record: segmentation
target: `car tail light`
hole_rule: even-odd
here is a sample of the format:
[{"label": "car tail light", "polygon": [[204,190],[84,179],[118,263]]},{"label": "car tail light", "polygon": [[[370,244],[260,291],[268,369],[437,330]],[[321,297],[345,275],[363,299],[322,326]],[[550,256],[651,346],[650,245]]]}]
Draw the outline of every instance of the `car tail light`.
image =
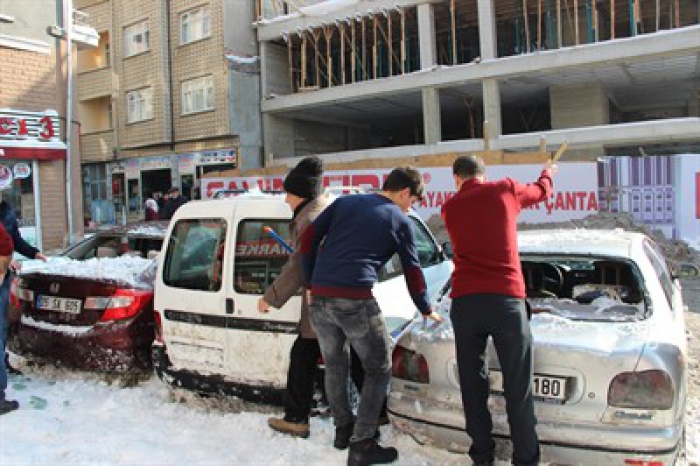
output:
[{"label": "car tail light", "polygon": [[101,322],[127,319],[135,316],[147,305],[148,301],[152,299],[153,295],[152,291],[146,291],[127,289],[117,289],[112,296],[86,297],[84,306],[86,309],[105,310],[100,320]]},{"label": "car tail light", "polygon": [[392,375],[397,378],[414,382],[426,384],[429,383],[429,371],[427,362],[423,356],[407,349],[401,346],[396,346],[393,352],[392,359]]},{"label": "car tail light", "polygon": [[626,459],[624,464],[631,466],[664,466],[664,462],[660,461],[651,461],[636,459]]},{"label": "car tail light", "polygon": [[18,278],[14,278],[11,283],[10,294],[10,301],[13,305],[18,307],[21,305],[21,301],[33,302],[34,298],[34,294],[33,290],[26,288],[26,284],[23,279]]},{"label": "car tail light", "polygon": [[153,315],[154,317],[155,334],[154,338],[156,342],[158,342],[163,343],[163,339],[162,334],[163,336],[162,325],[162,320],[161,315],[159,311],[154,311]]},{"label": "car tail light", "polygon": [[650,409],[670,409],[673,404],[674,394],[673,385],[669,374],[660,370],[650,370],[641,372],[627,372],[618,374],[611,382],[608,392],[608,405],[623,408]]}]

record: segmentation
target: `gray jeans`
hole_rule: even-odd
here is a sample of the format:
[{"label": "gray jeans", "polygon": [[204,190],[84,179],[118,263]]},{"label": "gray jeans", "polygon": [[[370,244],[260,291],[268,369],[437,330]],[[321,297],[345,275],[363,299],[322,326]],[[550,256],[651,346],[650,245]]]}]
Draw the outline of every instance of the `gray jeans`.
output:
[{"label": "gray jeans", "polygon": [[351,442],[372,438],[377,428],[379,414],[388,390],[391,375],[390,342],[383,317],[375,299],[354,299],[319,297],[314,297],[310,311],[310,321],[318,338],[326,369],[325,386],[331,410],[337,426],[347,425],[355,420],[350,405],[347,387],[349,364],[347,341],[353,347],[363,364],[365,377]]}]

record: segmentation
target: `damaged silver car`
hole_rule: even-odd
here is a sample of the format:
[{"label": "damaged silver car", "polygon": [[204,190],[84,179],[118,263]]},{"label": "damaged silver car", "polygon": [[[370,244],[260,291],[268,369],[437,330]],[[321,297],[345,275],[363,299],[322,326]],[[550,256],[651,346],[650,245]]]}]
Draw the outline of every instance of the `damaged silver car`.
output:
[{"label": "damaged silver car", "polygon": [[[687,345],[684,318],[684,309],[679,282],[669,269],[657,245],[644,234],[623,231],[569,230],[533,230],[518,234],[522,268],[532,313],[531,325],[534,341],[534,373],[533,391],[543,460],[557,464],[606,464],[671,465],[684,455]],[[425,327],[421,318],[410,325],[397,343],[393,355],[393,377],[389,402],[389,409],[393,424],[420,442],[462,452],[468,451],[470,440],[465,431],[453,332],[448,318],[444,323]],[[509,434],[498,359],[493,346],[488,343],[491,395],[489,402],[496,438],[507,439]],[[446,295],[439,304],[438,311],[445,317],[449,316],[450,300]]]}]

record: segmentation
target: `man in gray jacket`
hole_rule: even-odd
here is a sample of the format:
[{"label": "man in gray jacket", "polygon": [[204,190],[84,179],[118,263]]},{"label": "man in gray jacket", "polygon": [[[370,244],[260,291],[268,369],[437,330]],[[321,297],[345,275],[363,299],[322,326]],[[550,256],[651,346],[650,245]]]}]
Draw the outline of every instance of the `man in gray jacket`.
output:
[{"label": "man in gray jacket", "polygon": [[[264,313],[268,312],[270,307],[281,308],[303,286],[303,276],[298,249],[299,238],[304,230],[327,206],[329,202],[328,197],[320,196],[322,189],[322,161],[317,157],[307,157],[299,162],[290,172],[284,181],[285,201],[293,211],[293,219],[290,224],[291,244],[294,251],[278,276],[258,302],[258,310]],[[302,298],[300,333],[292,346],[287,379],[287,392],[284,418],[270,418],[268,423],[271,428],[280,432],[304,438],[310,436],[309,419],[314,390],[314,376],[320,353],[319,344],[309,322],[307,297],[304,291]]]}]

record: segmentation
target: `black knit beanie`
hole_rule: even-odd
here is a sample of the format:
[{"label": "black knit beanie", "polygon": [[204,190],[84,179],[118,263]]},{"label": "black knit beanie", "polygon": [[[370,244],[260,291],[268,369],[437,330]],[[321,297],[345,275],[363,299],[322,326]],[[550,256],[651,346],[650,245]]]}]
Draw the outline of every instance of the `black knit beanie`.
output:
[{"label": "black knit beanie", "polygon": [[323,163],[321,159],[312,155],[303,159],[291,170],[285,179],[283,185],[285,192],[292,194],[305,199],[314,199],[319,196],[322,190],[322,181]]}]

